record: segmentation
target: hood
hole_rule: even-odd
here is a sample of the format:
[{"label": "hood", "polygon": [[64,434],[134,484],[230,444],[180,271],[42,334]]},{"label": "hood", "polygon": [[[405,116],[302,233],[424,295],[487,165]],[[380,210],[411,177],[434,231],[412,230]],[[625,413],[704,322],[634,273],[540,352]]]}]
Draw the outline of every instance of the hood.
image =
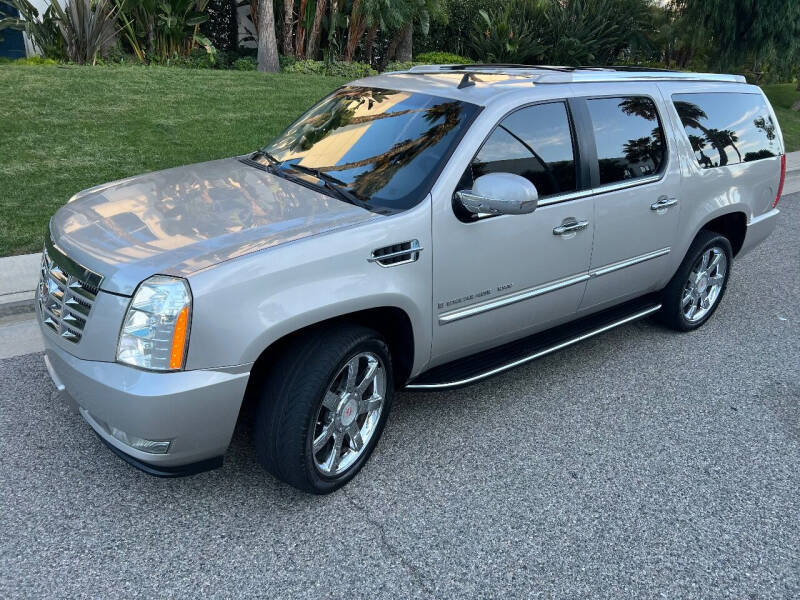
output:
[{"label": "hood", "polygon": [[183,276],[235,257],[378,217],[373,213],[258,169],[231,158],[147,174],[92,188],[76,195],[54,215],[50,225],[53,242],[68,256],[104,277],[101,289],[130,296],[141,281],[156,273]]}]

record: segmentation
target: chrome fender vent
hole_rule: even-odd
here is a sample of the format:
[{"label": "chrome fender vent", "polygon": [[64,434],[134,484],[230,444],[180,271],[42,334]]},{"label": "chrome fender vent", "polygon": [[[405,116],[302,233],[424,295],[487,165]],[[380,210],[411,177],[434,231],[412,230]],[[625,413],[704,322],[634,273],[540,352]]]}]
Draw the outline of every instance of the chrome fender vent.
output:
[{"label": "chrome fender vent", "polygon": [[419,260],[419,254],[423,249],[420,245],[417,239],[412,240],[380,248],[373,251],[368,261],[376,263],[383,267],[397,266]]}]

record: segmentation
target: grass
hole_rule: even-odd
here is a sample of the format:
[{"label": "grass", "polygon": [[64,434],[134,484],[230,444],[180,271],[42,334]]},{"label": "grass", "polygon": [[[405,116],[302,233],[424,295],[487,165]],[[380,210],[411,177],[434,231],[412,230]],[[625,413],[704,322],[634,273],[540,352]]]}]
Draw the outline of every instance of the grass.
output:
[{"label": "grass", "polygon": [[[0,66],[0,88],[4,91],[0,117],[0,256],[40,250],[47,220],[73,193],[97,184],[153,170],[245,153],[266,143],[319,98],[345,81],[339,78],[305,75],[266,75],[254,72],[195,70],[152,67]],[[793,83],[764,87],[778,115],[788,151],[800,150],[800,113],[789,109],[800,96]]]},{"label": "grass", "polygon": [[791,111],[791,106],[800,99],[800,91],[796,91],[796,84],[786,84],[765,85],[763,88],[775,111],[782,131],[787,152],[800,151],[800,111]]},{"label": "grass", "polygon": [[319,76],[147,67],[9,66],[0,64],[0,89],[4,90],[0,112],[0,256],[40,251],[48,218],[76,192],[101,183],[149,171],[240,154],[264,145],[312,104],[342,83],[342,79]]}]

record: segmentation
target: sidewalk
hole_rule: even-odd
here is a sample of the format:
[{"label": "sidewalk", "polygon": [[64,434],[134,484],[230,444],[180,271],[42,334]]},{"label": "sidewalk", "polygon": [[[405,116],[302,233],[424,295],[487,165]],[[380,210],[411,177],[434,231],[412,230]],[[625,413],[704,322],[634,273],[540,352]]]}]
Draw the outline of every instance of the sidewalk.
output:
[{"label": "sidewalk", "polygon": [[[33,301],[35,288],[38,280],[41,253],[0,258],[0,317],[34,311]],[[800,151],[787,154],[787,175],[783,194],[786,195],[800,191]]]}]

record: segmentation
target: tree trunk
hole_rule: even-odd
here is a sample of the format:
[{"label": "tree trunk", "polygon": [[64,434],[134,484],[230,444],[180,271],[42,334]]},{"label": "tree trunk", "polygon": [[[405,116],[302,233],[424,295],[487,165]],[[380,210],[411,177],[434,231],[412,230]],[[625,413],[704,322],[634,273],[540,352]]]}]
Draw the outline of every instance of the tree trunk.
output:
[{"label": "tree trunk", "polygon": [[264,72],[279,72],[280,68],[278,54],[277,42],[275,32],[275,22],[274,15],[273,0],[259,0],[258,11],[258,70]]},{"label": "tree trunk", "polygon": [[284,0],[283,31],[283,39],[282,44],[284,56],[294,56],[293,35],[293,18],[294,0]]},{"label": "tree trunk", "polygon": [[413,23],[408,23],[402,31],[399,43],[396,52],[396,57],[399,62],[408,62],[412,61],[413,31]]},{"label": "tree trunk", "polygon": [[377,34],[377,25],[374,25],[369,28],[367,35],[365,51],[365,55],[364,62],[371,65],[372,63],[372,56],[373,52],[374,44]]},{"label": "tree trunk", "polygon": [[300,7],[299,7],[295,41],[295,53],[298,58],[304,58],[305,42],[305,16],[307,0],[300,0]]},{"label": "tree trunk", "polygon": [[345,61],[350,62],[353,60],[359,41],[365,30],[365,20],[359,9],[360,0],[354,0],[350,15],[350,22],[348,32],[348,37],[344,55]]},{"label": "tree trunk", "polygon": [[320,45],[319,42],[320,42],[322,19],[325,13],[327,0],[317,0],[312,28],[309,36],[306,53],[307,58],[311,59],[315,59]]},{"label": "tree trunk", "polygon": [[800,69],[797,74],[797,78],[798,82],[796,88],[797,91],[800,91]]}]

